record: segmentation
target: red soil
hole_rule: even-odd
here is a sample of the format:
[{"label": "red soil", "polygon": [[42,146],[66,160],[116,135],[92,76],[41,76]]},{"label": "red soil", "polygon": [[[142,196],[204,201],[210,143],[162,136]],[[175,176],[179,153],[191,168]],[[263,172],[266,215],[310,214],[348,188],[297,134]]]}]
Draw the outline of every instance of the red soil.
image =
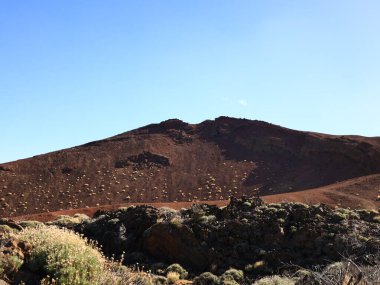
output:
[{"label": "red soil", "polygon": [[375,191],[369,186],[376,187],[377,180],[355,186],[346,187],[348,193],[337,190],[322,191],[320,187],[335,187],[334,183],[369,175],[380,173],[380,138],[370,138],[355,136],[335,136],[296,131],[269,124],[264,122],[222,117],[212,121],[206,121],[197,125],[190,125],[178,120],[171,120],[158,124],[148,126],[103,140],[72,148],[0,165],[0,216],[11,217],[46,212],[52,212],[68,210],[75,212],[87,207],[112,207],[119,204],[189,202],[198,200],[207,201],[226,200],[231,194],[236,196],[258,194],[276,199],[288,199],[292,197],[299,200],[323,201],[344,206],[352,206],[362,203],[364,207],[377,207]]},{"label": "red soil", "polygon": [[[264,196],[262,198],[266,203],[299,202],[309,204],[314,204],[323,203],[332,207],[341,206],[353,208],[376,209],[380,208],[380,201],[377,201],[377,198],[380,193],[380,175],[378,174],[348,180],[323,187],[301,191]],[[97,210],[115,210],[121,207],[128,207],[134,205],[142,205],[147,203],[125,203],[119,204],[87,208],[75,209],[21,216],[12,218],[17,221],[28,220],[35,220],[45,222],[53,220],[61,215],[73,215],[77,213],[85,214],[92,217]],[[227,206],[229,200],[220,200],[218,201],[200,201],[190,202],[148,203],[149,205],[156,207],[169,207],[178,210],[182,208],[188,208],[195,203],[206,203],[211,205],[215,205],[219,207]]]}]

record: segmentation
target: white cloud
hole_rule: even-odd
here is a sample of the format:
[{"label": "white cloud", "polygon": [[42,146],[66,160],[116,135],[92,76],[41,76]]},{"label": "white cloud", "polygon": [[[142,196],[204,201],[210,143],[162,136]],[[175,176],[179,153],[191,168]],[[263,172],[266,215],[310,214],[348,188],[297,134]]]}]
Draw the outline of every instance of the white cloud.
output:
[{"label": "white cloud", "polygon": [[237,101],[239,102],[238,103],[243,106],[244,106],[244,107],[248,105],[247,101],[243,99],[241,99]]}]

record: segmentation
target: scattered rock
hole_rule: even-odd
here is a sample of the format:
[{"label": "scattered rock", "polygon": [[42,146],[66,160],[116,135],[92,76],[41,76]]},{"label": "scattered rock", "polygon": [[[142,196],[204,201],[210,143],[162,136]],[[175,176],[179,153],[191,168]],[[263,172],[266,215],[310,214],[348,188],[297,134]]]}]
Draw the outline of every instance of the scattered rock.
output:
[{"label": "scattered rock", "polygon": [[136,170],[140,170],[145,168],[158,167],[165,167],[170,165],[169,159],[167,157],[149,152],[150,151],[145,151],[142,153],[137,155],[131,156],[124,160],[119,160],[115,162],[115,168],[124,168],[130,166],[131,166]]},{"label": "scattered rock", "polygon": [[5,276],[9,278],[14,276],[18,271],[21,267],[24,262],[24,260],[28,255],[32,247],[28,242],[20,241],[13,237],[9,236],[0,239],[0,260],[1,268],[0,277]]}]

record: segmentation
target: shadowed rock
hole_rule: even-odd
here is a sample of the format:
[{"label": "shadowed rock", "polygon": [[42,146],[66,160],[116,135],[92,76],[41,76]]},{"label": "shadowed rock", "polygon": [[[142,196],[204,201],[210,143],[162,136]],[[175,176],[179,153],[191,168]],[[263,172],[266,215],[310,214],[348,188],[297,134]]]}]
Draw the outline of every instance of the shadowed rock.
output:
[{"label": "shadowed rock", "polygon": [[143,239],[144,250],[157,259],[172,263],[179,263],[185,266],[201,271],[205,269],[208,265],[208,253],[206,249],[202,247],[190,228],[184,225],[171,223],[159,223],[154,225],[145,232]]}]

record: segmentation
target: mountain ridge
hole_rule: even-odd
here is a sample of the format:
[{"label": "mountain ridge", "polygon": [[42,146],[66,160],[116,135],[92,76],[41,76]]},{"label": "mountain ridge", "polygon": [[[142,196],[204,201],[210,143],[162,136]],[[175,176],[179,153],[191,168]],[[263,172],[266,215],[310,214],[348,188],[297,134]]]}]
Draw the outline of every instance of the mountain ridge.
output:
[{"label": "mountain ridge", "polygon": [[380,173],[380,137],[338,136],[293,130],[258,120],[239,119],[221,116],[213,120],[207,120],[198,124],[189,124],[177,119],[170,119],[157,124],[152,124],[104,139],[91,142],[82,145],[12,162],[0,164],[0,216],[12,216],[79,208],[134,202],[183,202],[215,200],[224,200],[233,195],[271,195],[304,190],[325,186],[336,182],[363,176]]}]

